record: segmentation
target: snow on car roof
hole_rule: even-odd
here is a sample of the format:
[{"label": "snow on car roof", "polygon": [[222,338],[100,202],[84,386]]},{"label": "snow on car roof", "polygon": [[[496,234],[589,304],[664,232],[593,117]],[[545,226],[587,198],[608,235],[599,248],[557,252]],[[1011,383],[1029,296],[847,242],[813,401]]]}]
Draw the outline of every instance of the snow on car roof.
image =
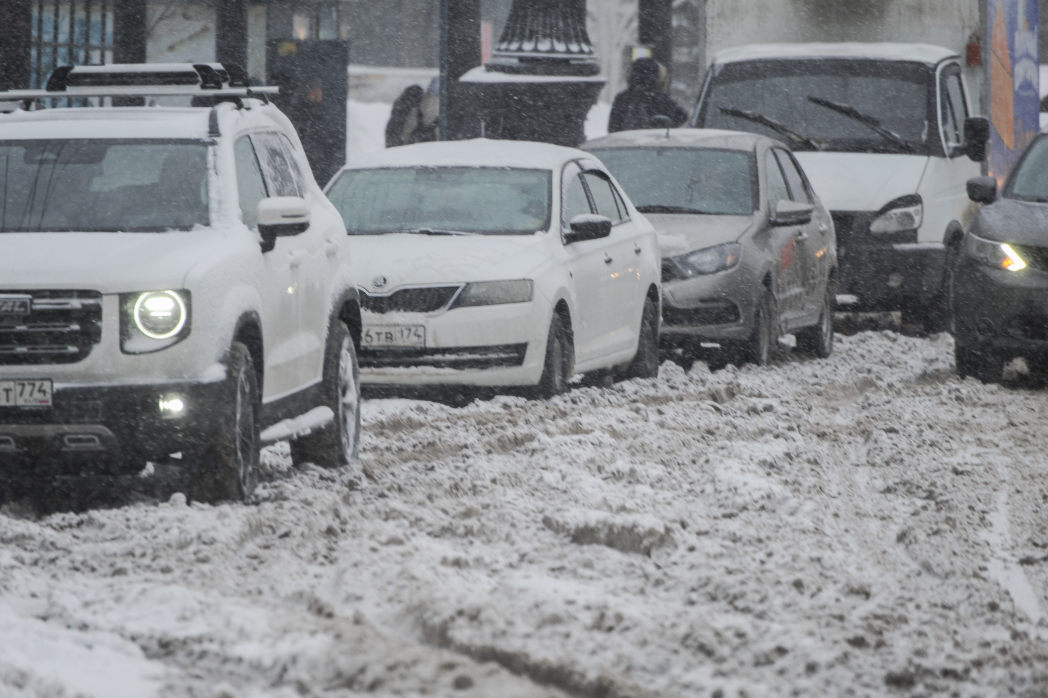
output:
[{"label": "snow on car roof", "polygon": [[666,129],[650,129],[618,132],[589,141],[583,147],[588,150],[599,148],[648,147],[682,147],[713,148],[752,151],[758,141],[774,141],[765,136],[749,133],[725,130],[684,128],[670,130],[668,135]]},{"label": "snow on car roof", "polygon": [[208,137],[209,108],[166,108],[132,107],[100,108],[83,107],[11,112],[0,116],[0,139],[17,139],[112,138],[139,138],[200,139]]},{"label": "snow on car roof", "polygon": [[955,52],[943,47],[928,44],[886,43],[859,43],[790,43],[745,45],[722,50],[714,56],[713,63],[723,63],[767,59],[834,58],[849,58],[919,62],[934,66],[945,59],[958,56]]},{"label": "snow on car roof", "polygon": [[428,167],[447,166],[470,167],[500,167],[530,169],[556,169],[569,160],[586,157],[586,153],[576,149],[534,142],[479,139],[465,141],[454,141],[423,143],[391,148],[362,156],[347,165],[347,169],[360,169],[382,167]]}]

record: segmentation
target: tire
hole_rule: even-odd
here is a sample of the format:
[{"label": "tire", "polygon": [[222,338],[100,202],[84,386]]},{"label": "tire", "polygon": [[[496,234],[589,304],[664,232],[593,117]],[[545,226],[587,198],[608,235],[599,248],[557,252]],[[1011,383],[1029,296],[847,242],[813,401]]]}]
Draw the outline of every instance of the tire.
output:
[{"label": "tire", "polygon": [[946,257],[943,268],[943,277],[940,290],[928,305],[921,305],[917,299],[911,299],[904,308],[902,312],[904,324],[920,324],[926,334],[937,334],[943,332],[954,333],[954,290],[955,268],[959,253],[957,244],[947,248]]},{"label": "tire", "polygon": [[540,399],[548,399],[567,392],[569,387],[569,383],[574,371],[574,352],[572,335],[564,320],[555,312],[551,321],[547,344],[543,371],[539,382],[534,391],[535,395]]},{"label": "tire", "polygon": [[755,314],[753,330],[751,336],[742,346],[742,359],[760,366],[766,366],[770,364],[774,345],[777,340],[775,333],[774,310],[774,301],[770,290],[765,290],[759,301]]},{"label": "tire", "polygon": [[212,421],[215,425],[215,433],[209,442],[188,448],[191,499],[213,503],[225,500],[244,501],[250,497],[258,483],[260,446],[258,416],[260,401],[257,377],[252,358],[246,346],[239,342],[233,342],[226,363],[227,375],[220,404],[212,406]]},{"label": "tire", "polygon": [[832,353],[834,340],[833,314],[834,300],[831,283],[828,281],[823,305],[818,323],[814,326],[800,330],[795,334],[798,349],[807,355],[825,359],[830,357]]},{"label": "tire", "polygon": [[292,462],[297,466],[310,462],[324,468],[337,468],[355,463],[358,457],[360,434],[360,392],[359,367],[351,334],[343,322],[339,321],[334,324],[330,334],[325,359],[322,389],[323,400],[321,404],[331,409],[334,414],[334,420],[324,427],[290,442]]},{"label": "tire", "polygon": [[650,298],[645,298],[640,326],[637,352],[624,374],[626,378],[652,378],[657,377],[660,363],[658,321],[659,321],[657,308]]},{"label": "tire", "polygon": [[955,343],[955,367],[958,374],[961,378],[972,377],[984,383],[998,383],[1002,380],[1003,361],[997,354],[974,350],[959,341]]}]

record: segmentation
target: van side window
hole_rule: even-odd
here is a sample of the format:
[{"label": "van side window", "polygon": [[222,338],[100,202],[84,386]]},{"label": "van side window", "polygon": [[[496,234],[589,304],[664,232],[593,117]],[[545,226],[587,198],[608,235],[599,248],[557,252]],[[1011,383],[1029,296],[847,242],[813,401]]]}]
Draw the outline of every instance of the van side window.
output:
[{"label": "van side window", "polygon": [[245,136],[237,140],[234,147],[234,152],[240,207],[244,224],[251,229],[257,229],[257,217],[258,203],[267,196],[266,188],[254,149],[249,138]]},{"label": "van side window", "polygon": [[251,140],[255,148],[268,188],[272,196],[301,196],[301,189],[297,180],[296,174],[276,133],[256,133],[251,135]]},{"label": "van side window", "polygon": [[619,223],[622,219],[611,183],[602,173],[588,170],[584,175],[595,204],[598,215],[606,216],[614,223]]},{"label": "van side window", "polygon": [[780,200],[790,199],[787,186],[781,170],[773,151],[770,148],[766,153],[765,161],[767,184],[767,190],[766,194],[769,205],[769,210],[774,212],[776,206]]},{"label": "van side window", "polygon": [[582,180],[581,172],[575,163],[571,163],[565,167],[563,178],[562,201],[562,224],[565,229],[570,226],[570,221],[577,215],[592,213],[588,196]]},{"label": "van side window", "polygon": [[944,137],[948,144],[962,144],[964,140],[963,131],[964,123],[968,116],[959,67],[952,65],[944,69],[941,75],[940,90],[941,123]]},{"label": "van side window", "polygon": [[806,189],[802,175],[791,157],[787,152],[776,149],[775,154],[781,167],[790,190],[791,200],[800,203],[809,204],[813,203],[810,198]]}]

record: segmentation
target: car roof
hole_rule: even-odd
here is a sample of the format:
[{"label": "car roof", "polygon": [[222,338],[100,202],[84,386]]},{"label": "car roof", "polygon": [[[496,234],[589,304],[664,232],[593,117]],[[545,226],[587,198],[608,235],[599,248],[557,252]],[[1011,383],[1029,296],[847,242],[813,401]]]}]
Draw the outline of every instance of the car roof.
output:
[{"label": "car roof", "polygon": [[583,147],[588,150],[599,148],[654,147],[685,147],[753,151],[759,142],[784,146],[776,140],[762,135],[744,132],[710,129],[681,128],[677,129],[652,129],[616,132],[607,136],[588,141]]},{"label": "car roof", "polygon": [[355,169],[393,167],[496,167],[526,169],[558,169],[566,162],[588,155],[583,151],[544,143],[501,140],[475,139],[466,141],[453,141],[422,143],[391,148],[361,156],[346,166],[346,169]]},{"label": "car roof", "polygon": [[722,50],[715,54],[713,61],[716,64],[755,60],[819,58],[844,58],[919,62],[934,66],[946,59],[957,57],[956,52],[940,46],[925,44],[891,43],[856,43],[790,43],[745,45]]}]

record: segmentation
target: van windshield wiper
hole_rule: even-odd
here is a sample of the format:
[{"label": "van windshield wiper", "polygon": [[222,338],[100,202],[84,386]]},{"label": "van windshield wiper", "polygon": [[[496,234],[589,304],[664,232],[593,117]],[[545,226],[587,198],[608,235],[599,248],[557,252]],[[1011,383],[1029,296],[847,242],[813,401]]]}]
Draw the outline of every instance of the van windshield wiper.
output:
[{"label": "van windshield wiper", "polygon": [[471,232],[441,229],[437,229],[426,227],[420,227],[420,228],[398,231],[399,232],[414,234],[437,235],[466,236],[475,235],[478,233]]},{"label": "van windshield wiper", "polygon": [[882,126],[880,120],[862,113],[852,106],[837,103],[830,100],[809,94],[807,100],[813,103],[836,112],[854,120],[866,126],[885,139],[894,142],[908,152],[914,152],[913,146],[897,134]]},{"label": "van windshield wiper", "polygon": [[795,142],[804,144],[816,150],[822,150],[824,149],[822,144],[809,137],[804,136],[790,129],[784,125],[771,119],[767,116],[750,111],[728,107],[720,107],[719,110],[726,115],[744,119],[763,125],[775,131],[788,137]]},{"label": "van windshield wiper", "polygon": [[648,205],[644,206],[637,206],[638,212],[646,214],[650,213],[655,214],[702,214],[709,215],[709,212],[703,210],[687,207],[663,205]]}]

